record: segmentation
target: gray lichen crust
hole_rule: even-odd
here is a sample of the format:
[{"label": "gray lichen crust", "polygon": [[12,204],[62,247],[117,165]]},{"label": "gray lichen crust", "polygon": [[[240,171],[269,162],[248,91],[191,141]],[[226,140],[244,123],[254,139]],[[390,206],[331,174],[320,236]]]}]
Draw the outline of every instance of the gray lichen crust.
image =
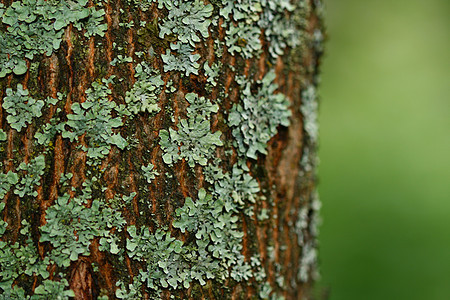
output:
[{"label": "gray lichen crust", "polygon": [[[81,264],[86,264],[90,276],[115,269],[116,275],[101,276],[104,287],[98,291],[97,299],[160,299],[163,292],[181,298],[188,289],[192,299],[200,289],[227,282],[231,288],[240,284],[250,286],[258,299],[284,299],[282,293],[289,284],[281,275],[274,280],[268,272],[268,264],[275,265],[275,275],[282,268],[275,260],[274,247],[269,242],[262,255],[256,246],[243,246],[257,238],[248,236],[248,232],[257,232],[248,222],[263,223],[277,218],[272,212],[267,184],[258,178],[263,171],[256,163],[270,153],[268,143],[283,129],[290,125],[293,114],[303,114],[303,130],[306,136],[300,170],[314,178],[315,152],[317,144],[317,99],[314,85],[309,85],[303,93],[301,109],[291,106],[294,102],[278,82],[276,64],[281,62],[285,54],[302,47],[305,31],[297,18],[305,14],[311,3],[304,1],[274,0],[126,0],[112,13],[111,1],[65,0],[26,0],[0,6],[0,126],[0,211],[0,299],[69,299],[82,293],[70,282]],[[296,282],[308,282],[309,276],[315,272],[316,250],[314,221],[319,207],[317,195],[311,191],[306,207],[299,213],[295,227],[301,259]],[[155,190],[164,198],[156,205]],[[306,235],[315,236],[311,242]]]},{"label": "gray lichen crust", "polygon": [[288,126],[291,113],[289,109],[289,101],[286,96],[280,93],[275,93],[278,86],[273,82],[276,76],[274,71],[269,71],[261,81],[255,83],[259,86],[257,92],[252,92],[252,83],[243,78],[239,82],[241,89],[241,103],[234,105],[229,115],[229,126],[233,127],[233,134],[235,138],[239,152],[250,158],[257,159],[257,153],[266,154],[267,143],[277,132],[278,125]]}]

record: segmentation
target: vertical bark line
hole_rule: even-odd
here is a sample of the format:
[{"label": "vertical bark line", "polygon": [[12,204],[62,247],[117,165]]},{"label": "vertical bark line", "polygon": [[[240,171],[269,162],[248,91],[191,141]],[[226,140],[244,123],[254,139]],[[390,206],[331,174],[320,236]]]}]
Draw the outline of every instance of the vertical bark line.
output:
[{"label": "vertical bark line", "polygon": [[[41,215],[41,226],[45,224],[45,211],[50,205],[56,199],[58,195],[58,187],[61,176],[64,172],[65,168],[64,161],[64,151],[62,138],[60,134],[58,134],[54,145],[53,156],[53,171],[52,182],[49,187],[49,196],[47,200],[43,200],[40,205],[42,214]],[[49,73],[49,78],[48,85],[50,97],[57,98],[58,75],[60,71],[58,58],[54,53],[48,58],[49,62],[49,67],[47,72]],[[52,105],[49,109],[46,117],[46,121],[48,121],[53,117],[56,112],[56,106]]]},{"label": "vertical bark line", "polygon": [[72,55],[74,48],[72,41],[72,34],[73,26],[74,25],[70,24],[69,25],[65,30],[64,35],[64,40],[67,46],[65,58],[65,62],[67,66],[69,71],[68,75],[67,92],[67,96],[64,108],[67,115],[68,114],[69,114],[71,109],[72,101],[73,88],[74,76],[74,72],[72,64],[73,64],[72,59]]},{"label": "vertical bark line", "polygon": [[76,299],[85,300],[96,299],[93,288],[94,283],[92,278],[91,273],[89,262],[83,259],[79,259],[77,262],[73,262],[74,266],[71,271],[70,278],[70,288],[74,291]]},{"label": "vertical bark line", "polygon": [[[9,129],[7,133],[7,150],[6,148],[7,157],[6,172],[12,171],[13,169],[13,144],[14,134],[15,136],[13,129]],[[11,191],[7,192],[3,200],[4,204],[5,202],[5,207],[3,212],[4,216],[4,221],[8,223],[9,224],[13,223],[12,222],[10,214],[10,202],[13,201],[13,193],[14,192]],[[14,240],[15,242],[15,237]]]},{"label": "vertical bark line", "polygon": [[[113,27],[112,18],[111,16],[113,12],[113,9],[110,0],[108,0],[106,4],[105,3],[106,9],[105,17],[107,25],[107,29],[105,34],[106,46],[106,58],[108,62],[107,64],[108,68],[107,72],[109,76],[113,73],[112,68],[113,70],[113,66],[110,64],[113,59],[113,43],[111,31]],[[120,3],[116,3],[117,6]]]}]

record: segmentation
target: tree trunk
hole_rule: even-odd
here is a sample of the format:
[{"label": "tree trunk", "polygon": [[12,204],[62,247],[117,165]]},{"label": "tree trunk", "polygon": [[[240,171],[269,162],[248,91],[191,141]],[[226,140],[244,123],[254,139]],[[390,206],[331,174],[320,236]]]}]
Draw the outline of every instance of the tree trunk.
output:
[{"label": "tree trunk", "polygon": [[2,0],[0,34],[0,191],[2,219],[0,223],[0,287],[4,299],[192,299],[309,299],[316,270],[316,223],[319,204],[315,190],[315,175],[317,134],[315,85],[322,40],[319,1],[257,0],[108,0],[36,0],[16,1]]}]

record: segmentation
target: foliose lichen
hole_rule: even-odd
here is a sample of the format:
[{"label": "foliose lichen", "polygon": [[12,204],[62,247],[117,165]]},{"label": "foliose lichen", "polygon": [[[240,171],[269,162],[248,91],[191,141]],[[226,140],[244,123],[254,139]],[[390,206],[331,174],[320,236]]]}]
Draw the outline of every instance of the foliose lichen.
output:
[{"label": "foliose lichen", "polygon": [[300,107],[300,110],[303,116],[304,129],[310,139],[310,143],[316,144],[318,140],[318,105],[315,86],[311,84],[302,92],[302,103]]},{"label": "foliose lichen", "polygon": [[63,32],[66,27],[71,24],[79,30],[85,29],[85,36],[99,35],[103,36],[108,25],[101,23],[105,13],[103,9],[97,10],[93,7],[87,7],[88,0],[65,1],[25,0],[23,1],[14,1],[9,7],[5,8],[3,4],[0,4],[0,20],[3,25],[8,27],[7,31],[0,31],[0,78],[12,73],[19,75],[24,74],[27,70],[26,59],[32,60],[35,56],[44,54],[49,56],[56,50],[60,48]]},{"label": "foliose lichen", "polygon": [[144,62],[142,62],[135,67],[135,75],[136,81],[131,89],[126,92],[125,101],[127,105],[127,110],[134,114],[141,112],[156,113],[160,111],[158,104],[158,98],[162,90],[164,83],[158,71],[152,68]]},{"label": "foliose lichen", "polygon": [[190,167],[194,167],[195,163],[205,166],[214,153],[215,147],[224,145],[220,138],[222,133],[218,131],[211,133],[209,120],[204,120],[202,117],[197,115],[196,117],[182,120],[178,125],[178,130],[175,130],[169,127],[169,131],[165,130],[160,130],[160,143],[161,147],[164,151],[163,159],[165,163],[170,165],[178,160],[185,159],[188,163]]},{"label": "foliose lichen", "polygon": [[235,103],[228,116],[228,122],[229,126],[233,127],[233,135],[236,139],[236,144],[240,153],[244,154],[250,158],[257,159],[257,153],[266,154],[267,143],[277,132],[278,125],[287,126],[290,124],[289,118],[292,114],[288,108],[290,104],[289,100],[283,93],[274,93],[279,86],[274,82],[276,75],[273,70],[267,73],[262,80],[256,82],[257,92],[252,92],[252,83],[244,78],[239,81],[241,89],[241,94],[242,103],[236,104]]},{"label": "foliose lichen", "polygon": [[[19,165],[18,170],[25,172],[25,175],[21,177],[20,181],[16,182],[16,187],[14,191],[15,194],[19,195],[19,197],[23,197],[26,195],[36,197],[38,193],[34,188],[35,185],[40,185],[41,176],[44,174],[45,164],[45,159],[44,155],[39,155],[33,159],[27,164],[23,162]],[[10,179],[15,177],[10,177]]]},{"label": "foliose lichen", "polygon": [[19,178],[17,174],[11,171],[7,171],[9,172],[5,174],[4,173],[0,173],[0,198],[4,198],[11,188],[13,186],[18,182]]},{"label": "foliose lichen", "polygon": [[120,112],[118,105],[114,102],[108,100],[108,95],[112,92],[107,85],[113,82],[114,76],[107,79],[103,79],[102,84],[95,82],[92,83],[92,87],[86,90],[86,94],[87,98],[85,102],[79,103],[73,103],[71,108],[74,113],[67,115],[67,120],[64,124],[65,129],[62,133],[62,138],[67,138],[73,142],[83,135],[87,145],[80,148],[87,152],[87,156],[95,161],[102,159],[108,154],[112,144],[123,150],[127,145],[126,140],[118,133],[114,133],[113,129],[121,127],[123,124],[122,116],[112,117],[112,111]]},{"label": "foliose lichen", "polygon": [[32,123],[33,118],[37,118],[43,115],[41,111],[44,105],[44,101],[40,100],[36,100],[29,96],[29,90],[24,90],[22,84],[18,84],[16,92],[10,88],[6,88],[6,97],[3,98],[3,102],[2,106],[6,111],[8,113],[7,120],[11,127],[21,132],[22,128],[28,127],[26,125]]},{"label": "foliose lichen", "polygon": [[[117,238],[111,234],[111,229],[114,228],[118,231],[121,231],[124,224],[126,223],[120,212],[115,211],[107,206],[105,202],[100,199],[89,199],[89,193],[84,193],[78,197],[71,198],[69,194],[64,194],[57,199],[55,204],[48,209],[46,215],[46,219],[47,223],[41,227],[41,233],[40,242],[48,242],[54,247],[49,256],[51,261],[55,263],[59,266],[68,267],[71,261],[77,260],[80,255],[90,255],[89,247],[95,236],[100,238],[101,250],[107,250],[113,254],[117,254],[120,251],[117,244]],[[88,200],[92,200],[89,209],[86,205]],[[85,188],[89,191],[89,187],[85,184]]]}]

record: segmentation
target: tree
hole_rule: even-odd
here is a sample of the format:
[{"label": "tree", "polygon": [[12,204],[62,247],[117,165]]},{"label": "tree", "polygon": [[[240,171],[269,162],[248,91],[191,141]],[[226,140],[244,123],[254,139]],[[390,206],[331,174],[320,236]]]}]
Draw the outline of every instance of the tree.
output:
[{"label": "tree", "polygon": [[316,1],[260,0],[108,0],[36,0],[4,1],[0,8],[0,168],[0,212],[0,287],[3,299],[170,299],[283,299],[307,299],[315,271],[316,228],[318,202],[315,190],[315,151],[317,138],[315,85],[321,45],[320,3]]}]

